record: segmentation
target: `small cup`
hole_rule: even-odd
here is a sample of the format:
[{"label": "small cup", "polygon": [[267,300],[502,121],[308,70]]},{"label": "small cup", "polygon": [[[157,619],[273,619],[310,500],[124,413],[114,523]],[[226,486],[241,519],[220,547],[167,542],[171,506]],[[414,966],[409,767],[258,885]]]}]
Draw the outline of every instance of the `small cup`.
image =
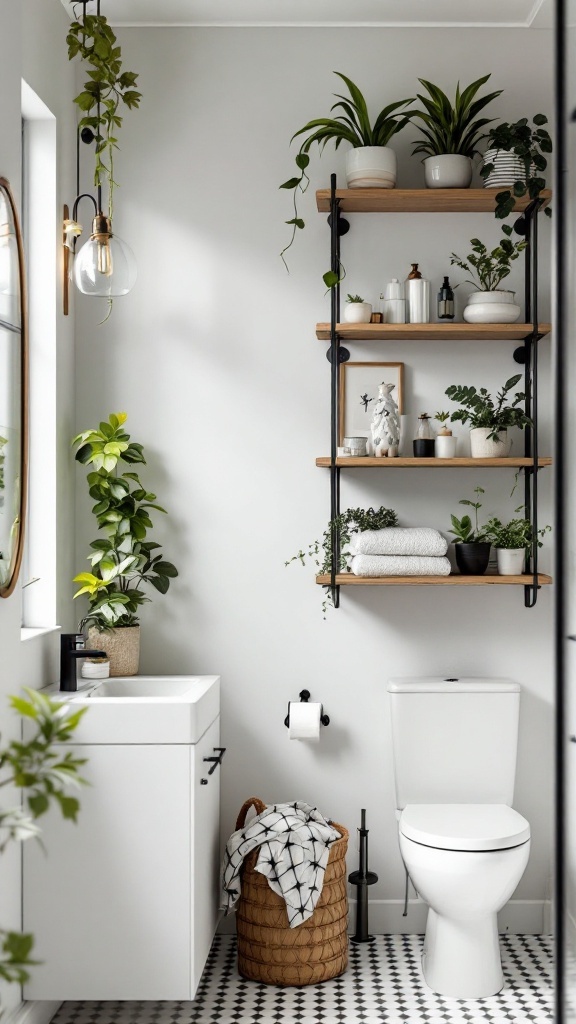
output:
[{"label": "small cup", "polygon": [[108,658],[100,658],[98,659],[86,659],[83,663],[81,671],[82,678],[89,679],[105,679],[109,678],[110,672],[110,662]]},{"label": "small cup", "polygon": [[363,436],[359,437],[344,437],[343,444],[345,449],[350,449],[345,453],[357,457],[367,456],[367,438]]}]

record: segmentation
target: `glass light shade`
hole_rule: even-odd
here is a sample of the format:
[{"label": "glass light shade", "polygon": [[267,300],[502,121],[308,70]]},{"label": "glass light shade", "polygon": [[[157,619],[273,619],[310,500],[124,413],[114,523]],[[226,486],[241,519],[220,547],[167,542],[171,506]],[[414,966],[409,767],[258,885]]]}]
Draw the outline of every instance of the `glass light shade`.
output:
[{"label": "glass light shade", "polygon": [[110,231],[94,230],[90,238],[80,249],[74,259],[73,278],[78,290],[87,295],[98,297],[114,297],[127,294],[134,286],[137,275],[136,263],[133,253],[128,244]]}]

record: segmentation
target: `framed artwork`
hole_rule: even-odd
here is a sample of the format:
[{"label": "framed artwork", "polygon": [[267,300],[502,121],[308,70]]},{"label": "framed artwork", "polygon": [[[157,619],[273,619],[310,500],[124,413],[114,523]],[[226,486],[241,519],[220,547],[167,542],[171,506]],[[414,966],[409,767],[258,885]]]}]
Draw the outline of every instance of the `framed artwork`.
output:
[{"label": "framed artwork", "polygon": [[394,383],[392,395],[398,406],[399,414],[403,413],[403,363],[375,362],[347,362],[342,364],[340,374],[339,419],[339,444],[342,445],[344,436],[365,436],[369,438],[373,404],[378,395],[378,388],[381,383]]}]

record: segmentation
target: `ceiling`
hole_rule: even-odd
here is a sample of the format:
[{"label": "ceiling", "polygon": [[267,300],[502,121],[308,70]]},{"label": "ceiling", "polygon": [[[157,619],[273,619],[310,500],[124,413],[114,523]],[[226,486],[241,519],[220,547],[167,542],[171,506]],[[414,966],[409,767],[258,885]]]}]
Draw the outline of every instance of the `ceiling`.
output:
[{"label": "ceiling", "polygon": [[[395,27],[481,27],[548,28],[552,26],[552,0],[102,0],[102,11],[113,26],[224,26]],[[89,0],[88,11],[95,11],[96,0]],[[70,13],[72,5],[70,0],[61,0]]]}]

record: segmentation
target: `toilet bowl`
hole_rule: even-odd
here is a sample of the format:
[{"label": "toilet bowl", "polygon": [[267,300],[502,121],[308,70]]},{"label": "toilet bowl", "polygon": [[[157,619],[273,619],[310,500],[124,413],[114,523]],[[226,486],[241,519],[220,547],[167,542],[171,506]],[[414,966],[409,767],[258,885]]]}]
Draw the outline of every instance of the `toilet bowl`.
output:
[{"label": "toilet bowl", "polygon": [[419,895],[429,906],[422,964],[425,981],[436,993],[457,998],[478,998],[497,994],[503,985],[496,914],[510,898],[519,883],[528,861],[530,846],[530,825],[524,818],[509,806],[501,804],[409,804],[403,809],[399,821],[400,851],[407,871]]}]

